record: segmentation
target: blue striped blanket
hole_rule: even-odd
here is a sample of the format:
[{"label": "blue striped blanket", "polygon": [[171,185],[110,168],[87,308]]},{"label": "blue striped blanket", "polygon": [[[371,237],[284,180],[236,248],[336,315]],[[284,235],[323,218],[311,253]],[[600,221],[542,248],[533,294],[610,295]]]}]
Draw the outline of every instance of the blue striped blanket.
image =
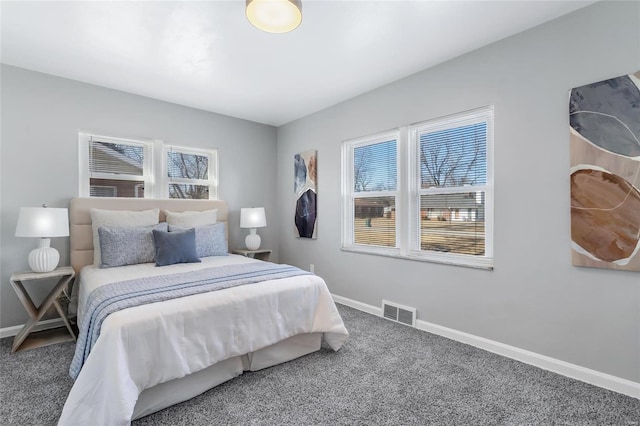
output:
[{"label": "blue striped blanket", "polygon": [[152,277],[146,277],[108,284],[100,287],[91,292],[87,299],[85,314],[81,322],[75,353],[69,371],[72,378],[76,379],[82,367],[99,336],[102,324],[108,315],[123,309],[166,300],[243,285],[301,275],[311,275],[307,271],[288,265],[282,265],[264,262],[258,262],[207,268],[199,270]]}]

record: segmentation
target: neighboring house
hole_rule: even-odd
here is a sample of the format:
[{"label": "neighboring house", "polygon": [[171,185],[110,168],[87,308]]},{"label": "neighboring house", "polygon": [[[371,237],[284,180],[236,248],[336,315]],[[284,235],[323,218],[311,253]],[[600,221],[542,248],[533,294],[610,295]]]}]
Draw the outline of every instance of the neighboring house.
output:
[{"label": "neighboring house", "polygon": [[383,217],[384,215],[385,208],[387,208],[387,203],[379,199],[373,198],[369,199],[358,199],[356,202],[354,207],[355,211],[355,218],[370,218]]},{"label": "neighboring house", "polygon": [[[421,201],[420,214],[421,219],[426,220],[471,221],[484,221],[485,217],[484,197],[483,192],[473,192],[466,193],[436,194],[422,197]],[[375,198],[369,199],[358,199],[355,206],[355,218],[376,218],[385,217],[389,219],[395,219],[395,207],[390,206],[383,200]]]},{"label": "neighboring house", "polygon": [[420,210],[421,218],[427,220],[475,221],[484,221],[485,217],[484,197],[482,192],[470,192],[468,193],[437,194],[426,196],[421,199],[421,206]]}]

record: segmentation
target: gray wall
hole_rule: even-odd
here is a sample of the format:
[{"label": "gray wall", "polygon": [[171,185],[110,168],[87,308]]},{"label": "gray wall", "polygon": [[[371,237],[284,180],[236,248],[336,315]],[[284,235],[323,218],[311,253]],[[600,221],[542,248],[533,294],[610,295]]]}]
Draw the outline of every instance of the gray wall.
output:
[{"label": "gray wall", "polygon": [[[263,239],[262,247],[276,249],[273,255],[277,259],[276,188],[276,128],[269,126],[203,111],[9,66],[1,65],[2,112],[0,188],[2,197],[1,208],[0,248],[2,255],[0,262],[0,328],[24,323],[28,317],[8,282],[12,272],[28,270],[27,255],[38,243],[33,239],[13,237],[19,209],[23,206],[38,206],[45,202],[52,207],[67,207],[70,199],[78,195],[78,129],[88,130],[116,136],[160,139],[176,145],[219,149],[219,198],[227,201],[230,211],[230,248],[244,247],[244,236],[248,231],[239,229],[239,211],[240,207],[261,206],[266,207],[268,226],[259,231]],[[61,252],[61,265],[68,265],[68,238],[53,238],[51,244]],[[35,281],[31,287],[37,299],[43,297],[51,287]]]},{"label": "gray wall", "polygon": [[[420,319],[631,380],[640,382],[640,273],[572,267],[570,253],[568,98],[570,88],[640,70],[640,2],[603,2],[594,5],[296,121],[278,128],[278,193],[280,229],[280,261],[306,268],[314,262],[317,274],[325,278],[332,293],[376,306],[386,299],[417,308]],[[495,106],[495,270],[489,271],[345,252],[340,251],[341,165],[341,144],[343,140],[490,104]],[[293,154],[310,149],[318,149],[318,240],[302,240],[293,237]]]}]

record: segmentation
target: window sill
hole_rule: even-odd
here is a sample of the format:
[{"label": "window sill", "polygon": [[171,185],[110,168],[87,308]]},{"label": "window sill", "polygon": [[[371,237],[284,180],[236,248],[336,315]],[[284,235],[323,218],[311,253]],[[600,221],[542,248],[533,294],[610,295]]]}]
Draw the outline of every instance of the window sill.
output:
[{"label": "window sill", "polygon": [[372,249],[355,246],[349,246],[345,247],[341,247],[341,251],[380,256],[409,260],[465,267],[477,269],[490,270],[494,270],[493,259],[479,258],[480,259],[468,258],[461,258],[455,255],[434,253],[424,254],[400,254],[398,249]]}]

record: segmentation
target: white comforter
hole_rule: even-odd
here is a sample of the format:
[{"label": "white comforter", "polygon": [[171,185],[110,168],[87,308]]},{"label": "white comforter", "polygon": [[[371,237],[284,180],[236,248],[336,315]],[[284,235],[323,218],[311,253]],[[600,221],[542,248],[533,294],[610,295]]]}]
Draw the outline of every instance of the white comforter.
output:
[{"label": "white comforter", "polygon": [[[69,394],[59,421],[59,425],[129,425],[139,393],[145,389],[170,380],[183,377],[225,359],[255,351],[301,333],[324,332],[325,341],[336,351],[341,347],[348,334],[324,281],[317,276],[307,275],[259,283],[255,285],[246,285],[130,308],[110,315],[103,323],[100,335]],[[82,269],[78,314],[82,316],[88,288],[149,274],[170,273],[231,263],[255,261],[243,257],[231,256],[204,258],[203,263],[179,265],[157,268],[151,264],[137,265],[120,268],[100,269],[90,266]]]}]

